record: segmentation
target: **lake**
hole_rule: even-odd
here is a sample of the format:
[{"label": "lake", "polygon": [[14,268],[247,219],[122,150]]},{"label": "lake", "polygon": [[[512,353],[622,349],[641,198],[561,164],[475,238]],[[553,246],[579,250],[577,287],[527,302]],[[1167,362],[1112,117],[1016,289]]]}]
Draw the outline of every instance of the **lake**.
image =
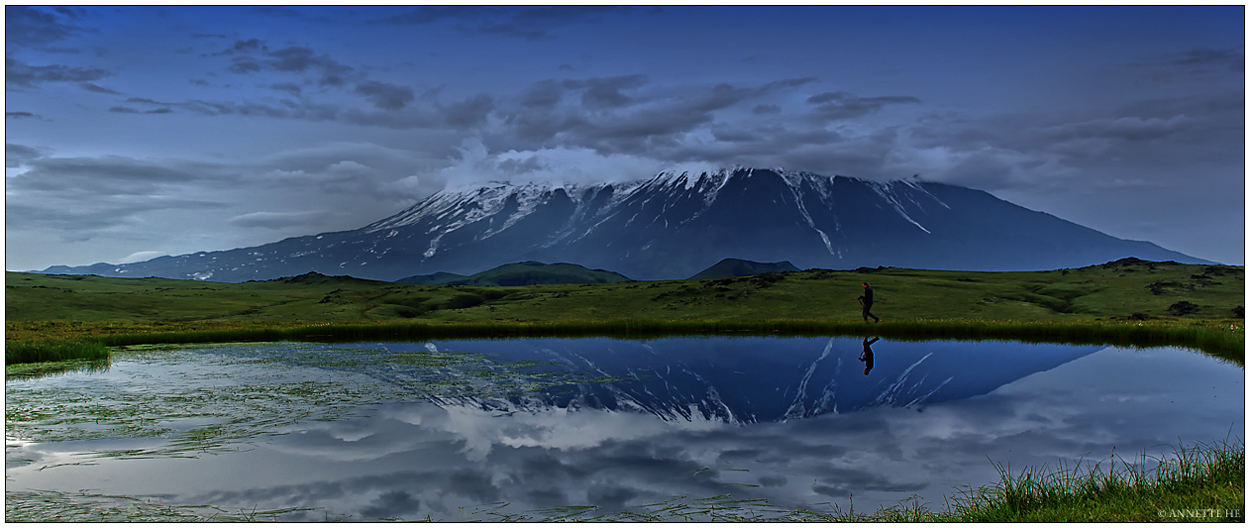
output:
[{"label": "lake", "polygon": [[173,519],[186,515],[218,519],[337,520],[513,520],[665,510],[672,515],[731,507],[770,517],[786,511],[871,511],[907,500],[945,510],[945,497],[999,481],[995,463],[1015,468],[1107,462],[1113,453],[1126,458],[1169,455],[1176,447],[1242,439],[1244,432],[1244,369],[1194,351],[1175,348],[1134,349],[1004,342],[909,342],[852,338],[706,337],[633,341],[602,338],[485,340],[342,344],[280,343],[130,348],[117,353],[108,368],[6,382],[6,519]]}]

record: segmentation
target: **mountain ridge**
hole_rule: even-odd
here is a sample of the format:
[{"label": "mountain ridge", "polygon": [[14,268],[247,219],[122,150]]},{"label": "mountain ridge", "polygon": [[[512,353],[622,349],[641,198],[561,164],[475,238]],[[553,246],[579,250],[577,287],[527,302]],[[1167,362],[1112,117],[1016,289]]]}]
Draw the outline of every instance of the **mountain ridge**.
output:
[{"label": "mountain ridge", "polygon": [[697,173],[668,171],[643,180],[597,184],[545,183],[516,184],[497,182],[440,191],[395,214],[355,230],[308,235],[254,247],[162,257],[138,263],[47,268],[44,273],[93,273],[112,276],[147,276],[234,281],[263,279],[312,271],[387,280],[437,272],[465,274],[519,261],[569,262],[593,269],[609,269],[638,280],[687,278],[729,256],[759,262],[789,261],[800,268],[848,269],[879,266],[996,271],[1052,269],[1083,266],[1129,257],[1197,263],[1210,263],[1145,242],[1121,240],[1038,211],[1029,210],[981,191],[942,183],[901,180],[882,182],[796,171],[739,167]]}]

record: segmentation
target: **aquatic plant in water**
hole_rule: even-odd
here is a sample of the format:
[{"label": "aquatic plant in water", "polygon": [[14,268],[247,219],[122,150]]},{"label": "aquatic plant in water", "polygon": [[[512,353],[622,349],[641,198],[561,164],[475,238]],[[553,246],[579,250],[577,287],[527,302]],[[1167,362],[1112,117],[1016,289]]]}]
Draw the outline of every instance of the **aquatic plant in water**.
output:
[{"label": "aquatic plant in water", "polygon": [[[139,458],[165,456],[192,456],[257,437],[284,434],[300,422],[338,420],[367,410],[367,405],[391,401],[489,399],[523,395],[563,384],[606,381],[549,370],[537,362],[499,362],[482,355],[430,350],[391,352],[382,346],[348,347],[294,343],[278,343],[259,346],[240,344],[190,347],[138,346],[119,350],[108,373],[60,376],[55,379],[10,380],[6,385],[5,417],[7,438],[36,442],[138,438],[165,439],[143,448],[97,452],[100,457]],[[170,371],[162,375],[151,375],[150,370]]]}]

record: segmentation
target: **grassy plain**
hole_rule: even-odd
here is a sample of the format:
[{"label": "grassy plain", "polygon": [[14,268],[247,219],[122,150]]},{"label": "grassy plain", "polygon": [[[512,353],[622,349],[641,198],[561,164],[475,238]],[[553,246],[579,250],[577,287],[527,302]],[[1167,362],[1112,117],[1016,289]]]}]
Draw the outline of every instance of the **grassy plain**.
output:
[{"label": "grassy plain", "polygon": [[[353,337],[477,337],[528,335],[598,335],[641,336],[690,333],[716,333],[881,335],[893,338],[1011,339],[1135,345],[1191,345],[1244,364],[1244,267],[1188,265],[1125,260],[1077,269],[1028,272],[971,272],[885,268],[842,271],[818,270],[730,278],[573,285],[496,286],[435,286],[402,284],[314,274],[274,280],[237,283],[6,273],[6,342],[16,344],[89,339],[111,344]],[[880,324],[862,322],[857,299],[867,281],[877,293],[873,313],[883,318]],[[6,352],[6,362],[24,361]]]}]

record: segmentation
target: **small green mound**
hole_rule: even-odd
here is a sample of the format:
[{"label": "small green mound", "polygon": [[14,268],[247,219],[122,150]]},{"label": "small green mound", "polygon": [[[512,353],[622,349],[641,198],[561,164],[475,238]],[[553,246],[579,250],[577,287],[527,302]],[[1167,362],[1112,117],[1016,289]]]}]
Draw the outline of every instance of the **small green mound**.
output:
[{"label": "small green mound", "polygon": [[801,270],[788,261],[769,263],[763,263],[746,260],[730,258],[725,258],[716,264],[691,277],[690,280],[734,277],[772,273],[796,272]]}]

